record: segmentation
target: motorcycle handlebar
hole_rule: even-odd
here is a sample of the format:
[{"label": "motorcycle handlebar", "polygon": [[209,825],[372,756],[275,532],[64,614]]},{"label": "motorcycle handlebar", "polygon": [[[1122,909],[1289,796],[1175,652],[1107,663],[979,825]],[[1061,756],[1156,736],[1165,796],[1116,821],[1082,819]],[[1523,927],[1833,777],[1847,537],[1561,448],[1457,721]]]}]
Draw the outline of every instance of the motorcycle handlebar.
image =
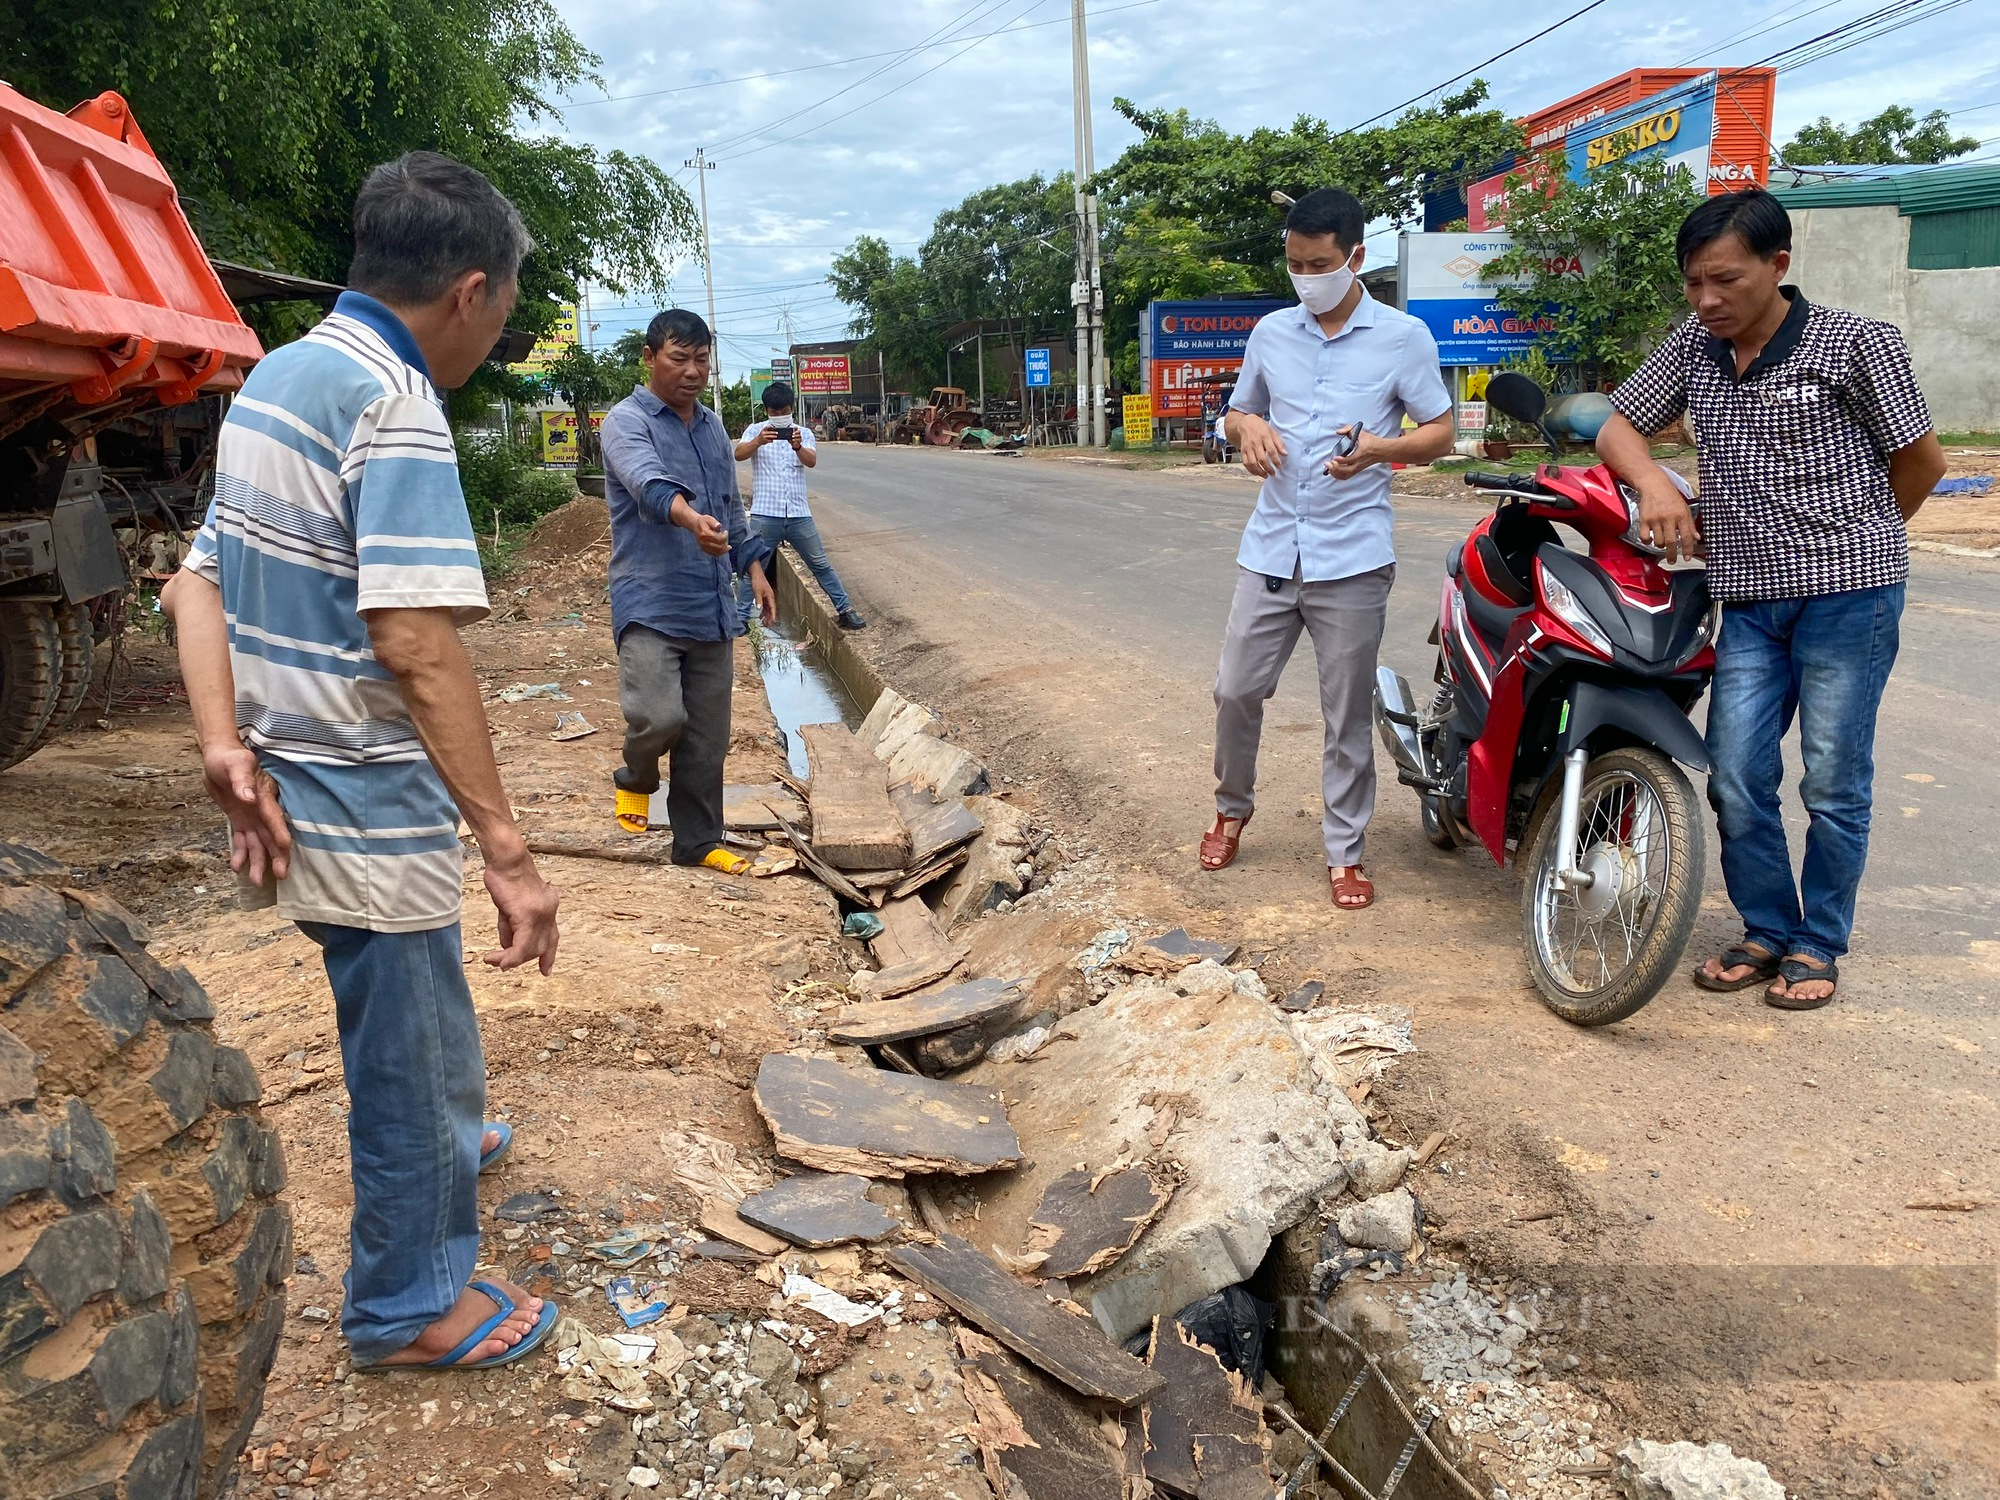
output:
[{"label": "motorcycle handlebar", "polygon": [[1469,471],[1464,476],[1464,483],[1469,487],[1498,490],[1517,490],[1533,482],[1531,476],[1519,476],[1478,471]]}]

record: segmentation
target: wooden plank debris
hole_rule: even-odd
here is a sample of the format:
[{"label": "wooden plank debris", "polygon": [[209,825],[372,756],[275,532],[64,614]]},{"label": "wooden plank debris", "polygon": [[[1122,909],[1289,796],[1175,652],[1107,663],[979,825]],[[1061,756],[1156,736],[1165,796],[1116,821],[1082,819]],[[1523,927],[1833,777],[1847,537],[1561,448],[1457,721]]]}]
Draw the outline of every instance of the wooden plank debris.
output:
[{"label": "wooden plank debris", "polygon": [[942,799],[914,782],[900,782],[890,789],[891,800],[911,835],[910,865],[914,868],[966,843],[983,831],[983,820],[960,798]]},{"label": "wooden plank debris", "polygon": [[899,1178],[910,1172],[980,1173],[1017,1164],[1022,1150],[996,1090],[872,1069],[849,1069],[830,1059],[773,1053],[762,1059],[754,1088],[755,1104],[772,1132],[780,1155],[822,1171]]},{"label": "wooden plank debris", "polygon": [[[1145,1476],[1172,1494],[1191,1497],[1219,1494],[1269,1494],[1272,1488],[1264,1462],[1262,1405],[1240,1375],[1223,1367],[1215,1354],[1168,1317],[1154,1318],[1147,1364],[1166,1383],[1144,1410]],[[1247,1469],[1263,1488],[1244,1487],[1232,1477]]]},{"label": "wooden plank debris", "polygon": [[933,912],[919,897],[911,896],[886,902],[879,910],[884,930],[869,941],[870,950],[884,970],[932,959],[950,951],[951,944]]},{"label": "wooden plank debris", "polygon": [[911,838],[888,795],[887,767],[859,744],[843,724],[804,725],[798,730],[806,745],[811,767],[808,800],[812,817],[814,852],[836,868],[874,871],[907,866],[911,851]]},{"label": "wooden plank debris", "polygon": [[1082,1402],[985,1336],[961,1325],[957,1337],[965,1372],[964,1390],[975,1417],[974,1435],[994,1494],[1033,1500],[1112,1500],[1136,1492],[1142,1460],[1137,1443],[1121,1444],[1117,1426],[1101,1404]]},{"label": "wooden plank debris", "polygon": [[713,1236],[767,1257],[781,1253],[789,1247],[785,1241],[742,1219],[727,1200],[711,1197],[700,1200],[699,1226]]},{"label": "wooden plank debris", "polygon": [[724,787],[724,826],[735,831],[778,831],[780,813],[802,827],[808,826],[809,813],[806,803],[781,784],[774,782],[757,784],[731,784]]},{"label": "wooden plank debris", "polygon": [[930,993],[852,1004],[835,1013],[827,1027],[831,1041],[856,1045],[872,1045],[942,1032],[988,1018],[1014,1007],[1025,996],[1024,981],[981,978]]},{"label": "wooden plank debris", "polygon": [[792,845],[800,860],[812,874],[830,889],[857,905],[870,905],[868,898],[856,888],[838,871],[817,855],[810,844],[792,822],[772,809],[781,830]]},{"label": "wooden plank debris", "polygon": [[947,1235],[937,1246],[903,1245],[884,1252],[890,1266],[1017,1353],[1076,1391],[1129,1407],[1157,1393],[1166,1381],[1112,1343],[1093,1321],[1070,1314],[1050,1302],[1047,1295],[1012,1278],[989,1257],[964,1239]]},{"label": "wooden plank debris", "polygon": [[960,943],[940,953],[873,972],[866,971],[853,975],[849,984],[850,992],[869,999],[887,998],[904,994],[946,977],[961,964],[970,951],[969,944]]},{"label": "wooden plank debris", "polygon": [[831,1174],[812,1172],[782,1180],[772,1187],[742,1200],[736,1214],[748,1223],[801,1247],[817,1249],[857,1240],[873,1243],[898,1229],[898,1219],[866,1197],[869,1179],[850,1173]]},{"label": "wooden plank debris", "polygon": [[889,899],[898,899],[920,892],[937,881],[951,874],[965,864],[971,854],[969,848],[962,847],[940,856],[902,876],[888,892]]},{"label": "wooden plank debris", "polygon": [[1090,1275],[1107,1267],[1130,1249],[1171,1200],[1175,1184],[1167,1173],[1152,1165],[1135,1165],[1097,1174],[1081,1170],[1068,1171],[1050,1183],[1031,1219],[1027,1252],[1047,1251],[1041,1270],[1042,1275],[1066,1279]]}]

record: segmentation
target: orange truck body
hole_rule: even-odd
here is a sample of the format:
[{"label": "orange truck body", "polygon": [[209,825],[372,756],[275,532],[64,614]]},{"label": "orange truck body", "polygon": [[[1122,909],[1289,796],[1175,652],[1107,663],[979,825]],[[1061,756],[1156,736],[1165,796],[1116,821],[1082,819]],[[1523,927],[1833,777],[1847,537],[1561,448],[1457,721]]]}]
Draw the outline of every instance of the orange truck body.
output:
[{"label": "orange truck body", "polygon": [[79,406],[93,407],[150,395],[162,406],[178,405],[200,394],[233,390],[264,351],[232,305],[182,211],[174,185],[118,93],[105,92],[62,115],[0,83],[0,398],[67,391]]}]

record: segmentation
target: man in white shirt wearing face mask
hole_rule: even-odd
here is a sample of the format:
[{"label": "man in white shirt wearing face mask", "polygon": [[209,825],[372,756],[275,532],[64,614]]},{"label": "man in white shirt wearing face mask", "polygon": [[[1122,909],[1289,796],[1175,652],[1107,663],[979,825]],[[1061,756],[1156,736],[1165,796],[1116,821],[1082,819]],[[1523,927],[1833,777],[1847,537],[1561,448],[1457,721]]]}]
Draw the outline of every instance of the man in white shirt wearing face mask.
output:
[{"label": "man in white shirt wearing face mask", "polygon": [[[1200,843],[1202,868],[1216,871],[1232,863],[1251,813],[1263,711],[1303,630],[1313,637],[1323,719],[1323,837],[1334,905],[1347,910],[1371,905],[1375,893],[1362,868],[1364,834],[1375,804],[1371,687],[1394,571],[1389,465],[1424,464],[1452,450],[1454,421],[1433,338],[1419,320],[1373,301],[1359,282],[1366,214],[1355,197],[1342,189],[1319,189],[1295,201],[1285,221],[1285,254],[1300,304],[1268,315],[1254,327],[1224,421],[1225,434],[1263,485],[1238,550],[1239,573],[1214,690],[1216,821]],[[1402,433],[1404,415],[1421,425]]]}]

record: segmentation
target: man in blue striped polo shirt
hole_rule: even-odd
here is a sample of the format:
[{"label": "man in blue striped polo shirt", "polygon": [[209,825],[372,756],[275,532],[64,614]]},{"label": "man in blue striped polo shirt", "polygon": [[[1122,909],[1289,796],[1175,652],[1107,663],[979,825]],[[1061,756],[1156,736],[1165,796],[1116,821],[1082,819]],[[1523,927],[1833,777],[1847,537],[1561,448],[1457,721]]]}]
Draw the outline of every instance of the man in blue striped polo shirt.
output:
[{"label": "man in blue striped polo shirt", "polygon": [[356,198],[351,286],[325,321],[254,368],[220,430],[215,498],[186,563],[161,596],[174,621],[209,792],[228,814],[246,905],[274,904],[322,948],[336,1006],[347,1092],[354,1204],[342,1326],[358,1366],[480,1367],[517,1358],[547,1337],[556,1308],[495,1277],[472,1281],[479,1237],[475,1175],[507,1137],[482,1126],[485,1064],[461,955],[461,815],[480,844],[502,945],[485,959],[500,969],[555,961],[557,895],[540,880],[500,784],[477,682],[456,629],[487,614],[486,594],[439,390],[463,383],[490,352],[515,302],[518,265],[531,245],[516,209],[476,170],[420,151],[374,170]]}]

